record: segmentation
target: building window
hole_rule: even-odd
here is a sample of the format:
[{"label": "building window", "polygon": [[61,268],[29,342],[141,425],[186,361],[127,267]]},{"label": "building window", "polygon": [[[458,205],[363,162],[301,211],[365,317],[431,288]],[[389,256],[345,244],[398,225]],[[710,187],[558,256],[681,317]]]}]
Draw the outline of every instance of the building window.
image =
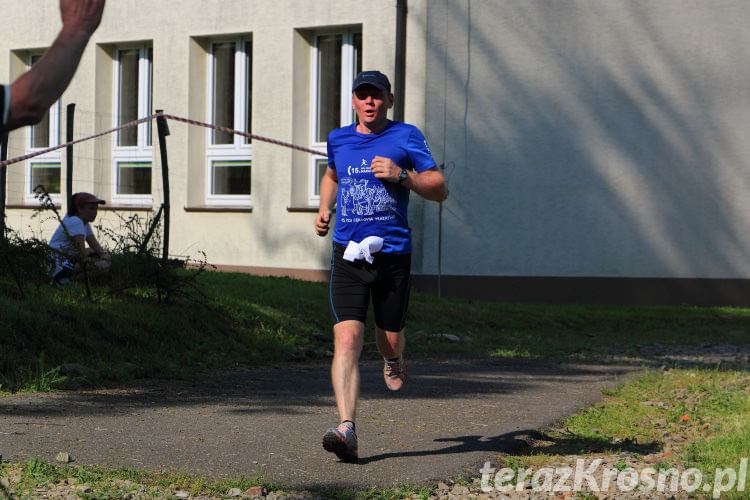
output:
[{"label": "building window", "polygon": [[[151,190],[152,164],[152,129],[151,120],[137,126],[124,128],[114,133],[113,162],[113,181],[114,187],[113,200],[126,203],[141,204],[148,204],[152,203]],[[119,48],[115,51],[114,78],[115,85],[114,94],[114,126],[119,127],[132,121],[148,116],[152,113],[152,69],[153,51],[150,46]]]},{"label": "building window", "polygon": [[319,201],[320,189],[320,184],[323,178],[328,167],[328,163],[327,158],[316,157],[314,160],[313,182],[314,192],[312,197],[314,200]]},{"label": "building window", "polygon": [[[211,43],[208,58],[208,108],[207,113],[213,124],[242,132],[251,133],[252,103],[252,40],[245,38],[219,40]],[[251,201],[252,146],[250,138],[230,132],[210,129],[207,132],[207,162],[206,203],[213,205],[249,205]]]},{"label": "building window", "polygon": [[127,195],[141,195],[151,193],[151,162],[121,161],[118,164],[116,184],[118,188],[118,194]]},{"label": "building window", "polygon": [[[362,70],[362,38],[361,31],[349,31],[319,34],[313,37],[311,64],[311,147],[326,154],[327,136],[333,129],[353,123],[355,118],[351,105],[351,88],[355,75]],[[311,156],[309,166],[309,198],[312,205],[319,203],[319,184],[327,166],[326,160],[319,157]]]},{"label": "building window", "polygon": [[29,173],[30,185],[29,183],[30,190],[28,191],[29,195],[33,195],[35,187],[43,186],[54,202],[59,202],[61,190],[61,161],[35,160],[30,161],[30,169]]},{"label": "building window", "polygon": [[212,195],[246,195],[250,193],[251,185],[251,165],[250,161],[235,160],[223,161],[217,160],[212,163],[212,177],[211,181],[212,191]]},{"label": "building window", "polygon": [[[43,186],[55,202],[60,202],[61,184],[61,150],[56,150],[33,158],[27,162],[27,185],[25,191],[27,201],[33,201],[34,189],[39,185]],[[26,142],[27,153],[31,153],[60,145],[60,101],[54,103],[38,124],[27,127]],[[42,56],[42,54],[33,54],[29,56],[27,65],[30,69]]]}]

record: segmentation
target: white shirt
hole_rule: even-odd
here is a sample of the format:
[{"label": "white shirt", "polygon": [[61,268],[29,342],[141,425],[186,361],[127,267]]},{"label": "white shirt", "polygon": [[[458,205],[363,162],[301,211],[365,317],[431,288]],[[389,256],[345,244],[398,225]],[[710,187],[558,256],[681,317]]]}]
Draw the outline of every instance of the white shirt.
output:
[{"label": "white shirt", "polygon": [[[65,216],[61,224],[57,229],[50,240],[49,245],[55,252],[54,257],[56,264],[53,276],[58,274],[65,267],[72,268],[73,264],[68,259],[76,256],[76,251],[72,239],[75,236],[83,236],[84,240],[93,235],[93,231],[88,223],[84,223],[78,216]],[[64,229],[67,229],[67,235]]]}]

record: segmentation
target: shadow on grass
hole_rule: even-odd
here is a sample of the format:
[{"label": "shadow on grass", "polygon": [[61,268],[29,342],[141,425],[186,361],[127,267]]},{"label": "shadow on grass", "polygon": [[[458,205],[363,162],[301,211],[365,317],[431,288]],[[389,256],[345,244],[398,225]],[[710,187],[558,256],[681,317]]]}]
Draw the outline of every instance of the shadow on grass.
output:
[{"label": "shadow on grass", "polygon": [[531,431],[529,435],[530,440],[525,442],[525,446],[514,450],[507,454],[514,456],[529,456],[542,454],[549,455],[583,455],[597,453],[620,453],[624,452],[643,455],[654,453],[660,451],[662,447],[660,443],[654,442],[640,443],[633,439],[620,440],[605,436],[596,437],[584,436],[569,431],[561,436],[554,436],[546,432]]},{"label": "shadow on grass", "polygon": [[664,369],[685,369],[726,371],[745,370],[750,370],[750,345],[733,345],[705,343],[698,345],[663,345],[659,344],[643,345],[625,348],[616,346],[589,358],[588,362],[624,364],[637,364],[644,367]]},{"label": "shadow on grass", "polygon": [[627,452],[641,454],[649,454],[661,450],[660,444],[655,442],[645,443],[638,443],[633,440],[627,440],[617,441],[603,436],[599,438],[585,437],[571,433],[561,437],[554,437],[549,434],[528,429],[515,431],[492,437],[487,438],[477,435],[460,436],[451,438],[438,438],[435,442],[457,443],[446,447],[435,450],[412,451],[387,453],[361,458],[357,464],[364,465],[382,460],[403,457],[418,457],[475,452],[505,453],[512,456],[524,456],[540,454],[562,455],[615,452]]}]

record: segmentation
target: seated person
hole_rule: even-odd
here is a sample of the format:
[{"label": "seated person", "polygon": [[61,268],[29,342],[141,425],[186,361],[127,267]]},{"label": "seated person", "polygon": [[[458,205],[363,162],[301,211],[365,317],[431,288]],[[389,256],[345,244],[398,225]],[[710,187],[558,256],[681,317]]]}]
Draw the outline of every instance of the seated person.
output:
[{"label": "seated person", "polygon": [[57,229],[51,239],[49,245],[54,251],[53,257],[55,266],[52,273],[53,280],[58,283],[63,284],[73,281],[82,280],[84,276],[84,264],[86,276],[90,279],[104,275],[109,271],[111,264],[111,257],[100,245],[95,237],[90,224],[96,218],[98,211],[98,206],[106,202],[90,193],[81,192],[73,195],[71,205],[61,224]]}]

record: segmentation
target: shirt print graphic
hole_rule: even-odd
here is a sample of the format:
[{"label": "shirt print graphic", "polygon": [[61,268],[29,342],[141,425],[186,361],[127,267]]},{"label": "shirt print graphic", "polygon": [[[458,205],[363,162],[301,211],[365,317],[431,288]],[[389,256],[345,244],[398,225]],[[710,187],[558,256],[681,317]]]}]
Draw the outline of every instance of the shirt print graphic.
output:
[{"label": "shirt print graphic", "polygon": [[382,183],[369,177],[371,173],[367,160],[363,159],[358,167],[348,166],[346,170],[349,176],[341,179],[341,214],[343,222],[359,222],[375,220],[389,220],[395,217],[391,212],[395,209],[396,201],[388,192]]}]

